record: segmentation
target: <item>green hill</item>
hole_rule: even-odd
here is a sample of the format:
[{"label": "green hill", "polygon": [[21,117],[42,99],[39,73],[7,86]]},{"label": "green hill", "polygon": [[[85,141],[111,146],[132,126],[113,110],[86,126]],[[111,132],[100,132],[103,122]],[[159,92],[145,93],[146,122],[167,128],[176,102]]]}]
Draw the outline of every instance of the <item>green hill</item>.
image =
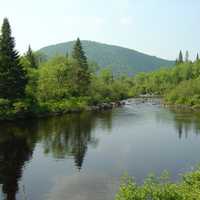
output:
[{"label": "green hill", "polygon": [[[152,71],[157,69],[161,67],[168,67],[173,65],[175,61],[171,61],[155,57],[156,56],[150,56],[130,49],[117,46],[109,45],[96,42],[88,41],[82,41],[82,44],[89,60],[97,63],[101,67],[112,66],[113,72],[116,73],[125,73],[131,75],[139,72],[143,72]],[[48,59],[56,55],[66,55],[66,53],[70,53],[74,44],[74,40],[73,42],[62,43],[45,47],[39,50],[41,52],[45,54]]]}]

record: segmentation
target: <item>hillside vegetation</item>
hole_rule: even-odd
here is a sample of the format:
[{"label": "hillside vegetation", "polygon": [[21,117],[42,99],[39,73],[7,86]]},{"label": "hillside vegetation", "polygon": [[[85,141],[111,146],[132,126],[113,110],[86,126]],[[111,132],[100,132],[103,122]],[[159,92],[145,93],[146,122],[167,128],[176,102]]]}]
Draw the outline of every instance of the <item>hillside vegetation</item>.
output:
[{"label": "hillside vegetation", "polygon": [[[97,63],[101,69],[102,68],[112,66],[112,70],[114,74],[126,74],[131,75],[135,74],[139,72],[145,72],[152,71],[158,69],[162,67],[168,67],[173,65],[175,61],[170,61],[155,57],[156,56],[150,56],[133,50],[121,47],[104,44],[90,41],[82,41],[82,44],[89,61]],[[49,58],[55,57],[56,55],[60,55],[64,56],[71,53],[75,42],[62,43],[45,47],[39,50],[39,52],[43,53]]]},{"label": "hillside vegetation", "polygon": [[133,85],[130,92],[133,96],[137,96],[141,94],[151,94],[158,95],[164,97],[165,103],[173,105],[184,105],[195,108],[200,108],[200,61],[197,59],[194,63],[190,62],[191,61],[178,63],[170,69],[161,69],[154,72],[146,73],[140,73],[133,77],[132,82]]},{"label": "hillside vegetation", "polygon": [[156,94],[164,97],[166,102],[170,104],[182,104],[196,107],[200,106],[199,84],[200,68],[200,62],[198,56],[195,62],[188,61],[188,53],[184,62],[181,51],[175,66],[164,68],[151,72],[143,72],[131,77],[123,74],[116,76],[110,68],[99,69],[99,73],[96,73],[95,66],[92,62],[88,62],[82,43],[78,38],[74,44],[72,52],[64,56],[60,55],[55,56],[46,60],[42,58],[41,53],[33,52],[30,45],[26,54],[20,57],[15,49],[15,43],[14,39],[11,35],[11,29],[7,18],[5,19],[2,26],[0,42],[0,119],[7,119],[14,118],[18,116],[36,115],[51,113],[63,113],[85,109],[89,106],[95,106],[104,103],[108,103],[131,97],[137,96],[141,94]]},{"label": "hillside vegetation", "polygon": [[127,77],[121,76],[114,77],[110,69],[100,69],[98,74],[94,69],[94,64],[89,63],[79,38],[75,42],[73,49],[70,55],[60,56],[56,56],[47,60],[43,59],[40,53],[33,52],[30,45],[27,52],[21,57],[15,49],[15,41],[11,34],[11,28],[8,19],[4,19],[1,31],[0,44],[0,120],[14,119],[23,117],[38,116],[57,113],[78,112],[92,107],[98,107],[103,104],[107,104],[116,101],[129,97],[129,89],[131,86],[131,79]]}]

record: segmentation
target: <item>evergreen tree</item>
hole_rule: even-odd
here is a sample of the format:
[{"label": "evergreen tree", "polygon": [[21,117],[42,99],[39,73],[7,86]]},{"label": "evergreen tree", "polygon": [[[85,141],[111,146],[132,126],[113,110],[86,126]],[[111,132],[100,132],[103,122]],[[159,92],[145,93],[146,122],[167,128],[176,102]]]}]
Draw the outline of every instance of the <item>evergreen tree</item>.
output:
[{"label": "evergreen tree", "polygon": [[180,51],[178,60],[178,64],[183,63],[183,56],[182,51]]},{"label": "evergreen tree", "polygon": [[26,54],[27,59],[29,63],[29,66],[32,68],[37,68],[37,64],[36,59],[34,55],[30,45],[29,44],[28,50]]},{"label": "evergreen tree", "polygon": [[186,51],[185,58],[185,62],[189,62],[189,53],[190,52]]},{"label": "evergreen tree", "polygon": [[90,76],[89,69],[88,65],[87,58],[83,49],[82,46],[80,39],[78,38],[76,42],[75,43],[72,53],[72,57],[75,61],[75,65],[74,68],[76,74],[74,74],[75,78],[75,84],[77,89],[76,90],[77,95],[87,95],[90,83]]},{"label": "evergreen tree", "polygon": [[197,52],[196,61],[199,61],[199,54]]},{"label": "evergreen tree", "polygon": [[25,93],[25,88],[27,81],[25,72],[20,64],[19,55],[17,51],[15,49],[15,43],[14,39],[11,35],[11,28],[9,22],[7,18],[6,17],[3,21],[2,30],[1,28],[0,45],[0,98],[14,99],[23,97]]},{"label": "evergreen tree", "polygon": [[78,38],[74,46],[72,53],[72,57],[77,61],[81,68],[87,70],[88,68],[88,66],[87,59],[83,50],[81,42],[79,38]]}]

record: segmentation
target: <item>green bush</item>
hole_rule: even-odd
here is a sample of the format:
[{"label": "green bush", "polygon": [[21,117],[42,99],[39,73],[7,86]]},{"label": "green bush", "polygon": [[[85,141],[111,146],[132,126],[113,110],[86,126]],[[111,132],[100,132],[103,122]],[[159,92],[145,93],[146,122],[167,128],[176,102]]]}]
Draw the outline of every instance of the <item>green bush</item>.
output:
[{"label": "green bush", "polygon": [[14,102],[13,104],[13,108],[14,112],[18,114],[28,112],[29,110],[29,104],[27,102],[23,101],[17,101],[19,102]]},{"label": "green bush", "polygon": [[174,104],[179,104],[191,106],[195,106],[200,105],[200,78],[196,79],[185,81],[182,82],[168,93],[165,96],[165,100],[167,103]]},{"label": "green bush", "polygon": [[184,174],[179,182],[175,183],[171,182],[169,178],[168,173],[164,172],[162,176],[157,178],[153,175],[149,176],[144,182],[142,185],[138,185],[134,180],[128,177],[127,176],[123,178],[119,191],[116,196],[115,200],[200,200],[200,168],[199,168],[195,171]]}]

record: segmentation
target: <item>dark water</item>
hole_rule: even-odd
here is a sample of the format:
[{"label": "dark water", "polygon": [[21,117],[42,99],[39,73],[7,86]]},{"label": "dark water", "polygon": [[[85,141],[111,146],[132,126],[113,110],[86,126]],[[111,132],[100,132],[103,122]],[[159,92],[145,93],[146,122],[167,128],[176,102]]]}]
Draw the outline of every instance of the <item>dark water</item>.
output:
[{"label": "dark water", "polygon": [[99,113],[85,113],[45,119],[24,121],[15,123],[5,123],[0,125],[0,199],[13,200],[106,200],[112,200],[118,188],[120,177],[126,172],[140,181],[150,172],[160,173],[166,169],[170,171],[173,179],[177,180],[179,174],[185,171],[191,170],[192,166],[200,163],[200,114],[189,113],[185,112],[176,112],[165,109],[151,101],[140,103],[133,101],[129,105],[110,111]]}]

